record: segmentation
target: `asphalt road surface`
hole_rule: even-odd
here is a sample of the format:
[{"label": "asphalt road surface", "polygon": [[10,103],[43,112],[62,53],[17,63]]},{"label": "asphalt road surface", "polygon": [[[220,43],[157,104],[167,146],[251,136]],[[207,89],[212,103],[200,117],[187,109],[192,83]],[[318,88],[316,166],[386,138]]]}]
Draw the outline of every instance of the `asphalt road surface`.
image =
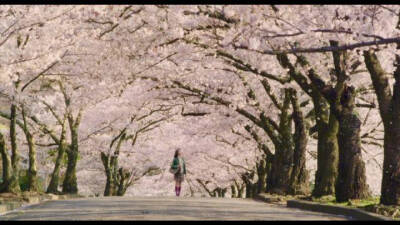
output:
[{"label": "asphalt road surface", "polygon": [[96,198],[83,198],[67,200],[48,201],[42,203],[21,208],[0,216],[0,220],[347,220],[348,218],[342,216],[301,210],[278,205],[268,204],[264,202],[246,199],[209,198],[161,197],[100,197]]}]

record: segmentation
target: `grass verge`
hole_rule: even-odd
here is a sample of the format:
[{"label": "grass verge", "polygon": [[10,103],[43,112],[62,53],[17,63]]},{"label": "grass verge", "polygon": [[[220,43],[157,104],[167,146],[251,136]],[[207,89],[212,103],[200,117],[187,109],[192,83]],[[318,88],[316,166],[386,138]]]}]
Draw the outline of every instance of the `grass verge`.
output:
[{"label": "grass verge", "polygon": [[400,219],[400,206],[390,206],[379,204],[379,196],[377,196],[371,197],[367,199],[357,200],[350,200],[347,202],[340,202],[342,203],[336,202],[335,196],[324,196],[319,198],[309,197],[301,197],[297,199],[301,200],[305,200],[323,204],[353,208],[356,208],[370,212],[382,215],[393,218],[394,219]]}]

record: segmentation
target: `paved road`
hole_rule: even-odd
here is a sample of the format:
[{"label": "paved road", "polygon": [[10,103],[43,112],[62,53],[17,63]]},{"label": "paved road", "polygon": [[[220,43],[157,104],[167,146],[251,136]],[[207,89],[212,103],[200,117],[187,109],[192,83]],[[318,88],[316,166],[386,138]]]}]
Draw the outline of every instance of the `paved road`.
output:
[{"label": "paved road", "polygon": [[150,197],[102,197],[98,198],[85,198],[66,200],[50,201],[20,209],[1,216],[0,220],[347,220],[344,217],[289,208],[282,206],[268,204],[263,202],[246,199],[203,198]]}]

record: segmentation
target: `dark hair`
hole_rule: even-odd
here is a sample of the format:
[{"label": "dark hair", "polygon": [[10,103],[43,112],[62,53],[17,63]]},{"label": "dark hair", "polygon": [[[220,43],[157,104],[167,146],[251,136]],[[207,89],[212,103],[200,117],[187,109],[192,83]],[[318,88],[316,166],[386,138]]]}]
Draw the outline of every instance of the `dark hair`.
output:
[{"label": "dark hair", "polygon": [[178,149],[180,148],[176,149],[174,156],[174,158],[177,158],[178,157],[178,153],[180,149]]}]

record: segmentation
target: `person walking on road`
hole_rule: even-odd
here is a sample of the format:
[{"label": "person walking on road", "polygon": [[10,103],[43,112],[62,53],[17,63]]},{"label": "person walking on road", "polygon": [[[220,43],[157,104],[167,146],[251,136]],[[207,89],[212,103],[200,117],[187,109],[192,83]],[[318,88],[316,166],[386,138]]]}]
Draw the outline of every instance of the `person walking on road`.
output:
[{"label": "person walking on road", "polygon": [[181,189],[181,185],[184,180],[186,173],[185,161],[184,160],[181,154],[181,152],[179,148],[175,151],[175,152],[173,160],[171,165],[170,172],[174,174],[175,186],[175,190],[176,196],[179,196],[180,194]]}]

